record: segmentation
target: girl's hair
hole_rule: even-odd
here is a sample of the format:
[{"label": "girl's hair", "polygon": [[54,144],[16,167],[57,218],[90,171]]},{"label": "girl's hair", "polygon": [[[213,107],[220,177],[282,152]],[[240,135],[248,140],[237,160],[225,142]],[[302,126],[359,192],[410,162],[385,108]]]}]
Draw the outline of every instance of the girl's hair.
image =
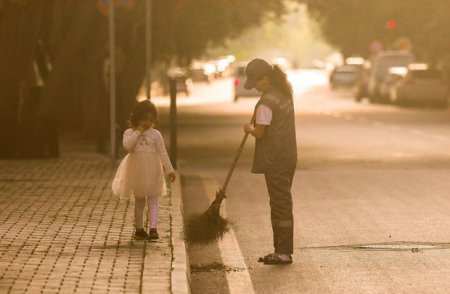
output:
[{"label": "girl's hair", "polygon": [[151,116],[152,123],[156,123],[158,117],[158,113],[155,105],[149,100],[143,100],[136,105],[132,113],[131,112],[130,122],[131,126],[136,127],[138,126],[140,122],[146,119],[149,113]]},{"label": "girl's hair", "polygon": [[286,95],[290,98],[292,98],[293,94],[292,86],[291,85],[287,78],[287,75],[279,65],[273,65],[272,73],[268,75],[269,80],[273,86],[281,92]]}]

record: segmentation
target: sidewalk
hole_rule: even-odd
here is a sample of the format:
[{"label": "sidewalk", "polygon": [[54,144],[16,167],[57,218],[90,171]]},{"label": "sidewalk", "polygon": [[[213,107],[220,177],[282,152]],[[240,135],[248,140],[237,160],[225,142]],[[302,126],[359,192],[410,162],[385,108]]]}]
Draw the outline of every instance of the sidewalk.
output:
[{"label": "sidewalk", "polygon": [[111,194],[111,183],[116,166],[112,166],[108,158],[91,152],[71,152],[63,152],[61,159],[0,161],[0,293],[67,293],[71,292],[87,293],[189,293],[187,278],[189,274],[184,243],[181,237],[182,228],[180,184],[179,177],[169,190],[169,194],[160,198],[159,239],[156,243],[132,240],[134,213],[134,202],[127,200],[118,199]]}]

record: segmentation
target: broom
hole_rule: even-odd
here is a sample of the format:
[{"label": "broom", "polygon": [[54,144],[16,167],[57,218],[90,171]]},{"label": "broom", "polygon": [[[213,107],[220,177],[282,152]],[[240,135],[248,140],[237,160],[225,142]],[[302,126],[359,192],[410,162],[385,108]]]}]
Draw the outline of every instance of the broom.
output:
[{"label": "broom", "polygon": [[220,206],[224,198],[226,198],[226,192],[229,181],[239,159],[248,136],[246,132],[241,142],[235,157],[228,172],[228,174],[223,185],[216,193],[214,200],[206,211],[201,214],[192,214],[186,222],[184,232],[186,241],[191,244],[208,244],[222,237],[229,229],[228,221],[220,215]]}]

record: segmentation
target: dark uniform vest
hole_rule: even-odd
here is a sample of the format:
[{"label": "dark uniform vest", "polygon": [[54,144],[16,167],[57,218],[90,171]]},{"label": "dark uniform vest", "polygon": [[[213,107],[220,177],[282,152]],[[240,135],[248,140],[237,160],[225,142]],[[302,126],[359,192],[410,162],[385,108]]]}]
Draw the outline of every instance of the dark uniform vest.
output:
[{"label": "dark uniform vest", "polygon": [[255,107],[255,118],[257,108],[262,104],[268,106],[272,111],[272,119],[270,125],[266,126],[265,132],[263,136],[256,140],[252,173],[267,173],[294,169],[297,162],[297,150],[295,124],[295,115],[293,101],[292,97],[287,96],[275,89],[271,88],[268,91],[264,92]]}]

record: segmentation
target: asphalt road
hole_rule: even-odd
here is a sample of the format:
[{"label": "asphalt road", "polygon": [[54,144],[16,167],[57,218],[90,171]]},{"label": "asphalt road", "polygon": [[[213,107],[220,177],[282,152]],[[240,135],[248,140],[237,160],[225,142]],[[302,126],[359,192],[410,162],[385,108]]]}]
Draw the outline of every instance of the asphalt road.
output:
[{"label": "asphalt road", "polygon": [[[450,110],[409,108],[353,102],[350,92],[344,90],[332,92],[326,84],[326,74],[316,71],[303,71],[294,76],[297,137],[299,161],[293,187],[295,226],[295,243],[294,264],[287,266],[266,266],[257,262],[258,257],[272,251],[269,204],[263,176],[250,174],[254,140],[248,141],[229,186],[228,197],[221,210],[233,224],[233,232],[224,242],[205,246],[189,246],[192,293],[245,293],[283,293],[448,293],[450,286],[450,130]],[[179,108],[179,161],[186,214],[205,211],[214,195],[214,190],[222,184],[243,134],[242,126],[250,117],[257,99],[253,98],[241,99],[235,104],[231,102],[230,80],[197,87],[204,96],[181,97]],[[167,138],[167,109],[162,98],[157,102],[161,107],[161,126]]]}]

